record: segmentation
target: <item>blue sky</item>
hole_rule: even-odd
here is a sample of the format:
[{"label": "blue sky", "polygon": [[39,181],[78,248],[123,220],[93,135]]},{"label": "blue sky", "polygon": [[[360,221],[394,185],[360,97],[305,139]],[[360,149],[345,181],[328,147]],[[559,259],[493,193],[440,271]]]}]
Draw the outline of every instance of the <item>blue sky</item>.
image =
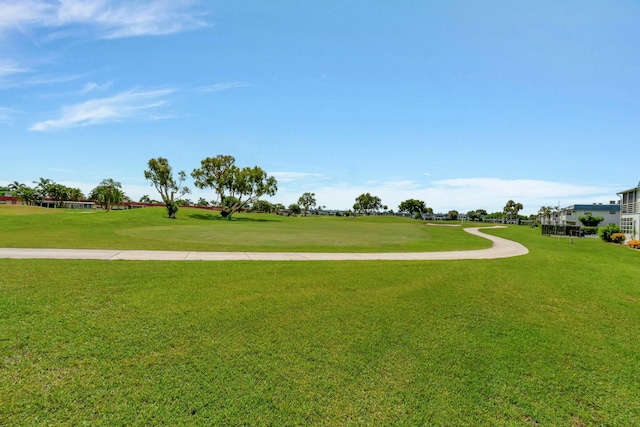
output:
[{"label": "blue sky", "polygon": [[[501,210],[510,198],[523,204],[525,213],[536,213],[541,206],[617,201],[616,192],[634,187],[640,179],[640,4],[636,1],[451,1],[445,2],[407,1],[192,1],[172,0],[82,1],[0,0],[0,133],[2,144],[0,184],[17,181],[29,184],[41,177],[89,191],[106,177],[122,182],[125,192],[135,200],[144,194],[159,198],[142,174],[150,157],[167,157],[175,170],[193,171],[204,157],[233,154],[239,167],[259,165],[278,179],[279,192],[270,200],[288,205],[305,192],[315,192],[319,203],[333,209],[349,209],[358,195],[369,191],[392,209],[408,197],[423,200],[436,211]],[[214,199],[213,191],[196,190],[189,198]]]}]

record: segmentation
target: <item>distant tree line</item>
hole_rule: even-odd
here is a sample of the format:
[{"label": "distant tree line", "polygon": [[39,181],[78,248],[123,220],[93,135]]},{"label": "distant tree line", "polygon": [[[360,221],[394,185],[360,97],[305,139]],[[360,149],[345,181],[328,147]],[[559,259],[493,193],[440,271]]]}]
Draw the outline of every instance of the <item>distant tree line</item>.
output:
[{"label": "distant tree line", "polygon": [[[158,192],[161,200],[155,200],[144,194],[138,201],[142,203],[153,204],[164,204],[169,218],[175,218],[180,206],[216,206],[220,208],[221,216],[231,219],[232,215],[241,210],[269,213],[285,209],[284,204],[268,202],[260,197],[275,195],[278,189],[276,179],[268,175],[260,166],[248,167],[240,167],[235,164],[235,157],[227,155],[219,155],[215,157],[207,157],[200,162],[200,167],[194,168],[190,175],[194,180],[194,185],[201,189],[212,189],[215,198],[209,201],[202,197],[195,203],[184,196],[190,194],[191,190],[185,184],[187,177],[186,171],[174,172],[168,160],[162,157],[153,158],[148,161],[144,176]],[[63,207],[64,203],[89,199],[100,205],[104,210],[109,211],[120,203],[131,201],[123,191],[121,183],[111,178],[103,179],[86,197],[80,189],[69,187],[41,177],[33,187],[15,181],[0,190],[10,191],[15,198],[31,205],[41,204],[45,199],[53,200],[57,207]],[[509,199],[502,212],[488,213],[484,208],[466,212],[466,218],[470,221],[493,220],[520,220],[519,211],[523,209],[522,204]],[[364,193],[356,197],[352,210],[345,215],[354,214],[371,215],[381,210],[393,214],[380,198],[369,193]],[[287,208],[290,214],[301,214],[305,216],[314,209],[320,210],[326,207],[318,204],[314,192],[304,192],[295,203],[290,204]],[[398,212],[420,220],[424,214],[433,214],[433,209],[423,201],[411,198],[398,204]],[[447,219],[454,220],[459,218],[459,211],[452,210],[447,213]],[[550,216],[551,209],[543,207],[538,213],[542,216]],[[600,218],[585,218],[583,222],[590,223]]]}]

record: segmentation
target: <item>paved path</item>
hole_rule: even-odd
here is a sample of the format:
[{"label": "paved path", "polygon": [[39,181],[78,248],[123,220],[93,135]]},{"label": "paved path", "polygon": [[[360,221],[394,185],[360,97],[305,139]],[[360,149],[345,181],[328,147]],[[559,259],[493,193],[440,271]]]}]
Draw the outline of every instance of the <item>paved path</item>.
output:
[{"label": "paved path", "polygon": [[[23,259],[84,259],[107,260],[164,260],[193,261],[218,261],[241,260],[272,261],[276,260],[291,261],[334,260],[450,260],[473,259],[490,259],[505,258],[528,254],[528,249],[521,244],[505,239],[481,233],[479,228],[464,228],[466,232],[491,240],[494,244],[490,249],[463,251],[386,253],[320,253],[298,252],[209,252],[175,251],[121,250],[79,249],[2,248],[0,248],[0,258]],[[489,227],[490,228],[506,228],[501,226]]]}]

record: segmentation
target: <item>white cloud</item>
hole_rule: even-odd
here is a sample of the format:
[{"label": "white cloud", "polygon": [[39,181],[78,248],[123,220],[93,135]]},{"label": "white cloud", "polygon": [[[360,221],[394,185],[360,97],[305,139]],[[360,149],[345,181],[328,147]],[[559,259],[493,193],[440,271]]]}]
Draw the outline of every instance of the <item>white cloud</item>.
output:
[{"label": "white cloud", "polygon": [[0,0],[0,32],[12,30],[23,31],[29,28],[48,28],[68,31],[71,26],[84,26],[93,31],[96,37],[109,39],[135,36],[168,34],[208,26],[201,18],[202,14],[192,10],[193,1],[185,0],[153,0],[143,1],[137,0],[119,1],[97,0],[61,0],[57,1],[33,0]]},{"label": "white cloud", "polygon": [[2,12],[0,15],[0,31],[7,29],[20,29],[27,25],[32,25],[43,21],[47,17],[52,15],[55,11],[55,6],[47,2],[32,0],[8,0],[0,1],[0,8]]},{"label": "white cloud", "polygon": [[110,81],[103,84],[99,84],[94,82],[89,82],[85,84],[82,90],[82,93],[86,93],[98,91],[102,91],[106,90],[111,86],[112,82]]},{"label": "white cloud", "polygon": [[227,90],[232,89],[246,87],[250,84],[239,82],[222,82],[224,83],[219,83],[208,86],[204,86],[199,88],[202,92],[215,92]]},{"label": "white cloud", "polygon": [[60,117],[56,119],[41,121],[31,126],[30,130],[37,131],[46,131],[105,123],[132,120],[153,120],[170,117],[169,115],[158,115],[154,112],[167,104],[165,97],[175,92],[175,89],[161,89],[159,90],[143,91],[133,90],[110,97],[91,100],[75,105],[64,107]]},{"label": "white cloud", "polygon": [[288,182],[294,182],[302,180],[314,178],[317,179],[322,179],[326,178],[324,175],[316,173],[292,172],[271,172],[268,174],[274,176],[279,183]]},{"label": "white cloud", "polygon": [[0,79],[10,75],[29,72],[30,70],[14,62],[0,62]]}]

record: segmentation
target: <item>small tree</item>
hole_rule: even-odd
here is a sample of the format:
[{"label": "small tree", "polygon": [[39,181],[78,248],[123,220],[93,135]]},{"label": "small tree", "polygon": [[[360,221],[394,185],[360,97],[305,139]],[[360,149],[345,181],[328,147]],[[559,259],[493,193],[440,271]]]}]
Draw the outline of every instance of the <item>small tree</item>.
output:
[{"label": "small tree", "polygon": [[89,195],[89,199],[99,203],[107,212],[111,210],[112,206],[122,202],[125,196],[120,182],[115,181],[109,178],[110,179],[104,179],[98,186],[93,189]]},{"label": "small tree", "polygon": [[289,213],[295,215],[297,215],[301,213],[301,207],[297,204],[293,203],[288,206]]},{"label": "small tree", "polygon": [[459,212],[455,210],[450,210],[448,213],[448,218],[451,220],[457,220],[459,215]]},{"label": "small tree", "polygon": [[35,205],[40,197],[37,191],[30,187],[26,186],[22,186],[15,190],[11,190],[14,198],[18,200],[22,200],[24,204],[29,205]]},{"label": "small tree", "polygon": [[151,181],[152,185],[156,188],[165,204],[169,218],[175,219],[178,209],[178,205],[175,201],[176,197],[180,197],[186,194],[190,193],[190,189],[182,184],[186,178],[186,174],[183,170],[178,173],[178,180],[174,179],[172,168],[166,158],[159,157],[150,159],[148,163],[149,169],[144,171],[144,175],[146,179]]},{"label": "small tree", "polygon": [[308,210],[316,205],[315,193],[313,193],[305,192],[298,200],[298,205],[300,205],[303,209],[304,216],[307,216]]},{"label": "small tree", "polygon": [[251,211],[258,212],[270,213],[274,210],[274,205],[269,202],[265,200],[256,200],[251,207]]},{"label": "small tree", "polygon": [[586,215],[578,217],[579,221],[586,227],[597,227],[599,223],[603,221],[605,217],[595,217],[590,213]]}]

